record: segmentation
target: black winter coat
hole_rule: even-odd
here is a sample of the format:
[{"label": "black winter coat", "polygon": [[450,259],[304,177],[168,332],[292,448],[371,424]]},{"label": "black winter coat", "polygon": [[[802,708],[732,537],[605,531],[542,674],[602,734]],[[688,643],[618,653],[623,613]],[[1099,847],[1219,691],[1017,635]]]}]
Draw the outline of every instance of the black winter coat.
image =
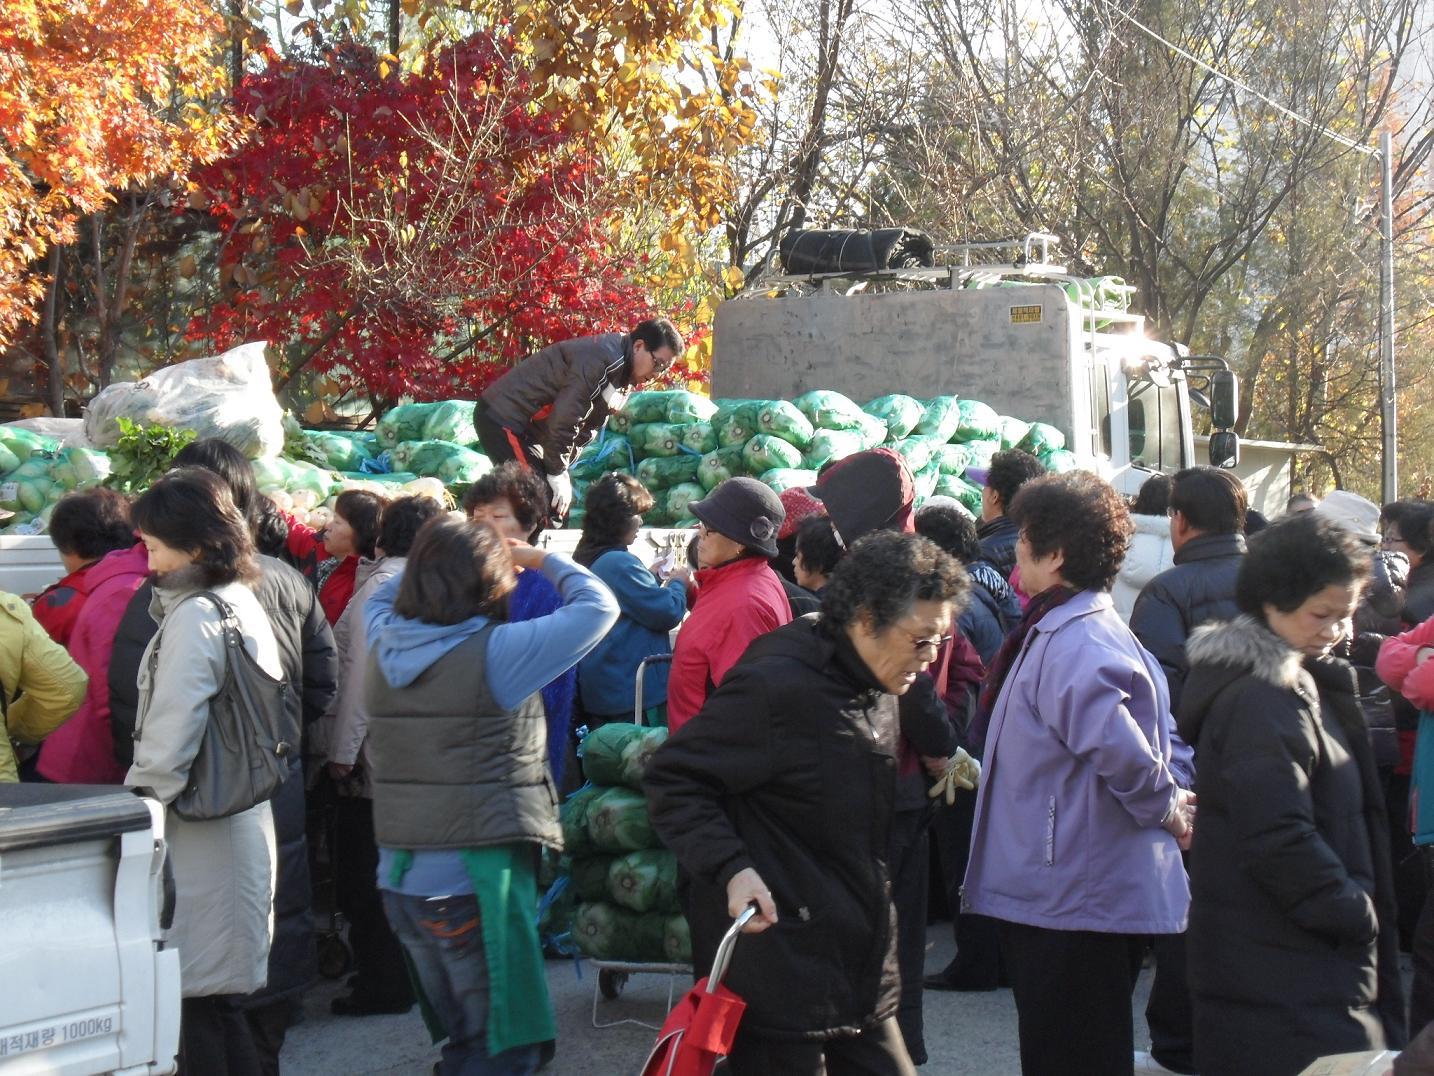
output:
[{"label": "black winter coat", "polygon": [[[271,802],[278,858],[274,903],[274,934],[270,950],[267,986],[250,997],[254,1003],[265,1003],[301,992],[316,978],[317,970],[311,910],[311,890],[305,829],[305,795],[302,762],[297,754],[290,760],[290,772]],[[275,558],[260,556],[261,578],[255,594],[270,619],[288,683],[302,686],[288,696],[290,708],[297,708],[305,726],[322,716],[337,691],[338,659],[333,637],[313,586],[295,569]],[[147,583],[136,592],[124,614],[114,643],[109,671],[111,715],[116,757],[126,766],[132,764],[134,723],[138,702],[137,678],[143,651],[158,628],[148,610],[153,587]]]},{"label": "black winter coat", "polygon": [[1001,516],[979,524],[977,530],[978,541],[982,558],[993,566],[1002,578],[1008,580],[1016,566],[1016,549],[1020,527],[1007,516]]},{"label": "black winter coat", "polygon": [[741,937],[725,983],[748,1003],[742,1027],[765,1037],[819,1040],[859,1033],[894,1015],[900,990],[888,858],[897,766],[898,699],[883,691],[844,635],[831,638],[816,618],[803,618],[755,640],[699,713],[655,753],[644,780],[655,829],[691,877],[690,921],[696,967],[709,965],[718,941],[730,924],[725,886],[742,869],[754,867],[772,893],[780,922],[763,933]]},{"label": "black winter coat", "polygon": [[1137,598],[1129,622],[1130,630],[1165,669],[1173,713],[1178,711],[1188,665],[1184,647],[1192,632],[1203,624],[1233,619],[1240,613],[1235,601],[1236,578],[1246,550],[1243,534],[1205,535],[1188,540],[1174,555],[1174,565],[1150,579]]},{"label": "black winter coat", "polygon": [[1405,1035],[1391,866],[1382,794],[1350,667],[1339,658],[1303,658],[1253,618],[1197,630],[1188,645],[1191,667],[1178,720],[1180,734],[1197,749],[1199,810],[1190,865],[1192,893],[1188,944],[1197,1069],[1208,1076],[1293,1076],[1321,1055],[1403,1046]]}]

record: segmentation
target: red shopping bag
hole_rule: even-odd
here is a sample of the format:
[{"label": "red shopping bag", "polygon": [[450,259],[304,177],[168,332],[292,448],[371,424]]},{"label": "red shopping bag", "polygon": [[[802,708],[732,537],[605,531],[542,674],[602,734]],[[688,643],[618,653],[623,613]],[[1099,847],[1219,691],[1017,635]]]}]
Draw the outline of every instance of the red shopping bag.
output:
[{"label": "red shopping bag", "polygon": [[758,910],[751,905],[736,919],[719,944],[710,975],[698,982],[668,1014],[654,1047],[641,1071],[641,1076],[712,1076],[716,1063],[730,1053],[746,1002],[722,985],[738,935]]},{"label": "red shopping bag", "polygon": [[704,978],[682,998],[669,1014],[642,1071],[642,1076],[711,1076],[718,1061],[730,1052],[741,1016],[746,1006],[744,1001],[719,983],[714,989],[709,989],[709,980]]}]

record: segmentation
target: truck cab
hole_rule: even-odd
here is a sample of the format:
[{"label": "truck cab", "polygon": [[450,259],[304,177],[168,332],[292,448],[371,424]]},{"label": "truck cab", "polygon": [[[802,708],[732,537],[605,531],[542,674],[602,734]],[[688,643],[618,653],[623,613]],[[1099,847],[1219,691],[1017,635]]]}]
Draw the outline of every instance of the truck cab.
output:
[{"label": "truck cab", "polygon": [[[1127,311],[1131,287],[1108,280],[1097,285],[1048,260],[1056,237],[1036,232],[1017,243],[968,244],[945,252],[954,264],[873,271],[764,275],[739,296],[720,305],[715,318],[712,387],[717,398],[791,398],[813,388],[835,389],[860,402],[895,392],[926,398],[946,394],[982,400],[1002,413],[1059,427],[1079,466],[1103,475],[1123,492],[1133,493],[1151,473],[1175,471],[1196,464],[1192,401],[1211,409],[1210,463],[1232,467],[1239,455],[1233,432],[1237,385],[1224,360],[1190,356],[1184,348],[1148,338],[1143,317]],[[978,263],[977,258],[1015,251],[1010,261]]]}]

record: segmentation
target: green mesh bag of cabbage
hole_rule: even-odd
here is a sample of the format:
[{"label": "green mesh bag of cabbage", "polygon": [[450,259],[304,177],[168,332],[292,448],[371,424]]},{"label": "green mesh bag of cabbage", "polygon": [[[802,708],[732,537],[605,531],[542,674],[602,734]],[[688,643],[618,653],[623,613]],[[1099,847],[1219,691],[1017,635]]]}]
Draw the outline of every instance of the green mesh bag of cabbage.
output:
[{"label": "green mesh bag of cabbage", "polygon": [[579,903],[573,922],[572,932],[575,943],[583,954],[593,959],[636,962],[657,962],[665,959],[665,935],[669,915],[658,913],[641,914],[605,901]]},{"label": "green mesh bag of cabbage", "polygon": [[607,894],[616,904],[637,912],[659,911],[670,914],[680,910],[677,895],[677,863],[672,853],[664,849],[647,849],[632,852],[612,859],[607,879]]},{"label": "green mesh bag of cabbage", "polygon": [[650,821],[645,797],[641,793],[622,787],[614,787],[602,791],[588,807],[587,818],[589,836],[597,849],[608,852],[626,852],[655,847],[659,844]]}]

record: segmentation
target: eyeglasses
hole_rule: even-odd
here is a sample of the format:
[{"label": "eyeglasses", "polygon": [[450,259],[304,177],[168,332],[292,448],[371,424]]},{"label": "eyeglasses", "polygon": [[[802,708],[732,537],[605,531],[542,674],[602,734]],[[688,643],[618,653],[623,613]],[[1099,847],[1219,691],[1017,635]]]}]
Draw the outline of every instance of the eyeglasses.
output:
[{"label": "eyeglasses", "polygon": [[903,628],[899,628],[908,639],[914,652],[919,653],[924,650],[933,650],[938,651],[953,641],[953,635],[947,634],[935,637],[920,637]]}]

